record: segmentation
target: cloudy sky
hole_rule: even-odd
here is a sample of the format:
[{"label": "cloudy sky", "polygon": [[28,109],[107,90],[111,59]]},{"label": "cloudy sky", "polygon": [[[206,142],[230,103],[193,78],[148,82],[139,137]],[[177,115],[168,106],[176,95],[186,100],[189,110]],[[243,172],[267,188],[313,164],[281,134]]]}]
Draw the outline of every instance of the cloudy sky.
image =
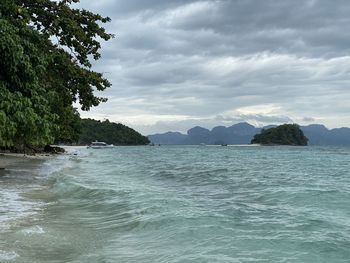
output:
[{"label": "cloudy sky", "polygon": [[209,128],[218,125],[228,126],[244,120],[255,125],[275,124],[293,122],[301,124],[322,123],[329,127],[350,126],[350,1],[346,0],[215,0],[207,1],[175,0],[105,0],[95,1],[81,0],[81,6],[112,18],[112,22],[106,26],[110,32],[116,35],[115,39],[103,44],[103,58],[94,65],[96,70],[103,72],[114,86],[103,93],[109,102],[81,115],[98,119],[105,118],[131,126],[144,134],[169,131],[185,131],[196,124]]}]

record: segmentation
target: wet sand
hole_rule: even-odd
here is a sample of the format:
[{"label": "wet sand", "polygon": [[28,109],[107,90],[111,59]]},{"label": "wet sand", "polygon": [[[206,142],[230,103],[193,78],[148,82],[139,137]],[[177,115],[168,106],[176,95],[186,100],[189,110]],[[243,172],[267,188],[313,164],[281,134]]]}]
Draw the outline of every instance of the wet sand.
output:
[{"label": "wet sand", "polygon": [[66,152],[65,153],[55,154],[44,153],[40,154],[33,155],[29,155],[14,153],[0,153],[0,171],[6,169],[15,168],[19,165],[22,165],[29,164],[35,160],[49,160],[56,157],[61,154],[72,155],[76,152],[81,149],[86,148],[85,146],[59,146],[63,148],[64,148]]},{"label": "wet sand", "polygon": [[35,160],[46,160],[54,158],[54,155],[45,154],[29,155],[20,154],[8,153],[0,153],[0,170],[9,169],[24,165],[29,164]]}]

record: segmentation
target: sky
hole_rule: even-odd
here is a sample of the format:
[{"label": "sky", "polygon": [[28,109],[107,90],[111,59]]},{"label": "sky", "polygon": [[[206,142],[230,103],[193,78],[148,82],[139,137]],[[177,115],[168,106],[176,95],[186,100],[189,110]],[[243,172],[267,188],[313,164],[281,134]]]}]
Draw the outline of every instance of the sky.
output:
[{"label": "sky", "polygon": [[81,112],[82,117],[88,117],[102,120],[107,118],[112,121],[120,122],[133,128],[145,135],[170,131],[186,132],[190,128],[197,125],[209,128],[219,125],[230,126],[235,123],[246,121],[257,126],[269,124],[296,123],[303,125],[320,123],[332,128],[350,125],[350,0],[331,1],[327,0],[219,0],[203,1],[181,0],[105,0],[95,1],[81,0],[80,7],[111,17],[112,22],[105,25],[109,32],[115,34],[115,38],[102,44],[102,58],[94,64],[94,70],[101,72],[110,80],[113,86],[99,95],[109,98],[107,102],[87,112]]}]

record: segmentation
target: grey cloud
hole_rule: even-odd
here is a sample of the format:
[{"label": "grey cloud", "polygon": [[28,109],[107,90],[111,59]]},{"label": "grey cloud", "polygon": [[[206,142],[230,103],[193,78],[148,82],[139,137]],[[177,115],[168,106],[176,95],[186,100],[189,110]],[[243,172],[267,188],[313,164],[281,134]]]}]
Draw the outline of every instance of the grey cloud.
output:
[{"label": "grey cloud", "polygon": [[148,18],[148,23],[154,20],[163,22],[163,27],[169,29],[188,31],[189,38],[201,31],[215,32],[219,37],[217,42],[207,47],[206,52],[215,54],[219,50],[233,54],[251,53],[266,50],[273,52],[288,51],[300,54],[321,56],[330,55],[336,53],[344,55],[349,51],[347,28],[350,20],[347,15],[350,10],[348,1],[340,1],[335,4],[329,1],[313,1],[313,5],[308,1],[276,1],[272,0],[262,1],[238,0],[234,1],[188,1],[184,4],[178,3],[177,9],[166,9]]},{"label": "grey cloud", "polygon": [[316,121],[315,118],[311,117],[304,117],[303,116],[302,121],[307,122],[315,122]]},{"label": "grey cloud", "polygon": [[343,0],[335,2],[324,0],[313,1],[291,0],[280,1],[270,0],[258,1],[254,0],[182,1],[158,0],[147,1],[135,0],[107,0],[98,2],[92,1],[82,1],[81,6],[91,9],[112,17],[113,21],[107,28],[118,37],[103,45],[103,60],[94,64],[96,70],[103,72],[111,81],[114,87],[103,93],[111,99],[105,106],[93,110],[91,114],[103,116],[104,112],[116,119],[127,121],[131,118],[142,120],[142,115],[154,116],[166,123],[161,116],[187,116],[185,121],[201,119],[211,122],[213,116],[229,116],[225,113],[247,107],[270,104],[274,105],[277,110],[268,114],[263,112],[243,113],[234,117],[238,121],[251,118],[255,122],[297,120],[308,122],[303,116],[312,116],[316,119],[335,124],[334,116],[340,116],[342,121],[350,124],[350,120],[347,114],[350,109],[350,34],[348,30],[350,23],[350,2]]},{"label": "grey cloud", "polygon": [[[174,42],[189,43],[182,49],[174,50],[179,53],[188,52],[188,48],[195,47],[197,51],[209,54],[224,54],[228,52],[235,55],[254,53],[262,50],[274,52],[291,52],[303,55],[314,56],[332,56],[348,54],[349,48],[349,34],[347,29],[350,23],[348,15],[350,11],[350,5],[348,1],[340,0],[335,3],[327,0],[315,1],[288,0],[284,1],[267,0],[263,1],[247,0],[221,1],[172,1],[168,0],[144,1],[139,0],[125,1],[120,0],[116,1],[109,0],[104,2],[82,2],[84,7],[91,8],[104,14],[110,14],[114,20],[115,32],[118,36],[124,32],[129,35],[124,42],[138,49],[156,47],[168,37]],[[205,41],[193,41],[197,39]]]},{"label": "grey cloud", "polygon": [[92,9],[96,11],[112,17],[120,18],[129,17],[141,13],[144,15],[148,14],[153,14],[161,11],[165,9],[170,9],[188,2],[190,1],[185,0],[177,0],[173,1],[169,0],[127,0],[129,1],[121,0],[113,0],[93,1],[81,0],[81,2],[78,6],[88,9]]}]

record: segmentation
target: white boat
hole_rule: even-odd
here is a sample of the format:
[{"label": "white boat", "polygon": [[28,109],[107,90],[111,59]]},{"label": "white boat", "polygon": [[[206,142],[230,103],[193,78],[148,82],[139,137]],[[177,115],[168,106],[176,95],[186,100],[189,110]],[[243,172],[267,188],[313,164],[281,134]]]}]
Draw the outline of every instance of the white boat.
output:
[{"label": "white boat", "polygon": [[100,142],[94,141],[96,142],[92,142],[88,147],[88,148],[97,149],[109,148],[113,148],[115,146],[112,144],[108,145],[108,144],[104,142]]}]

